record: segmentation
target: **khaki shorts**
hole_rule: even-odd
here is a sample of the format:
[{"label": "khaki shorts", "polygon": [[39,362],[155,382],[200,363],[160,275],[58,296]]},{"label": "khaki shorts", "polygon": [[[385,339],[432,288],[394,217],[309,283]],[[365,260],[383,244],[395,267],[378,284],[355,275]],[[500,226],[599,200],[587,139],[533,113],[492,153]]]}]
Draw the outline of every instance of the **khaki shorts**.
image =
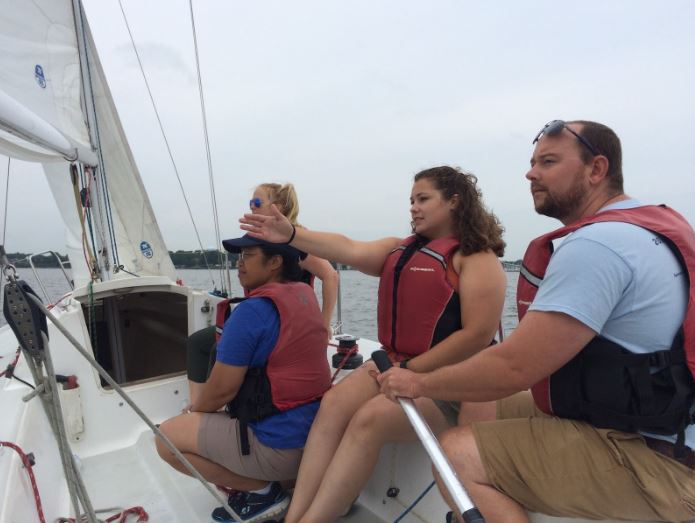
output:
[{"label": "khaki shorts", "polygon": [[242,455],[239,440],[238,420],[230,418],[228,414],[221,412],[204,415],[198,434],[198,447],[201,455],[214,462],[243,477],[269,481],[276,481],[296,479],[297,474],[302,455],[302,449],[278,449],[267,447],[257,440],[252,429],[248,430],[250,454],[246,456]]},{"label": "khaki shorts", "polygon": [[523,392],[497,402],[497,421],[476,423],[472,426],[478,448],[489,479],[496,488],[532,511],[550,515],[600,519],[686,521],[695,519],[695,473],[685,466],[648,448],[640,435],[605,429],[597,429],[586,423],[548,416],[537,409],[529,392]]}]

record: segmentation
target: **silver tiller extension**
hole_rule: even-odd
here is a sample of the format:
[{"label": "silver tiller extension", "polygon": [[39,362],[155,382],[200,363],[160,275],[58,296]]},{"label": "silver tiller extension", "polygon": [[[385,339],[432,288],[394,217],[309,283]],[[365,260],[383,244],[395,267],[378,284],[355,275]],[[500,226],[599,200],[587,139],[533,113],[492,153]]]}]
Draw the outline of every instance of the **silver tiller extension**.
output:
[{"label": "silver tiller extension", "polygon": [[[484,523],[484,518],[471,500],[458,478],[452,466],[443,451],[437,439],[415,405],[412,399],[408,398],[398,397],[398,402],[404,411],[430,459],[443,481],[458,510],[460,515],[466,523]],[[380,372],[384,372],[392,366],[385,350],[378,350],[372,353],[372,358]]]}]

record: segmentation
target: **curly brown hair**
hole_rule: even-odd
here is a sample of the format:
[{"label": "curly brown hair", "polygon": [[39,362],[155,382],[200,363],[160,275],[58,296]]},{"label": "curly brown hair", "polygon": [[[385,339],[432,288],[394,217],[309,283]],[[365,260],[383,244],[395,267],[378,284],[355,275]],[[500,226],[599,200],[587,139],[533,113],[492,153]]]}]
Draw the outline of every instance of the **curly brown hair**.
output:
[{"label": "curly brown hair", "polygon": [[458,194],[458,205],[453,211],[453,218],[457,236],[460,242],[460,250],[465,256],[490,249],[499,257],[503,257],[506,244],[502,238],[504,230],[498,218],[491,212],[486,209],[482,201],[482,193],[477,186],[477,177],[471,173],[465,172],[449,166],[440,166],[421,171],[414,176],[414,182],[424,179],[429,179],[447,201]]}]

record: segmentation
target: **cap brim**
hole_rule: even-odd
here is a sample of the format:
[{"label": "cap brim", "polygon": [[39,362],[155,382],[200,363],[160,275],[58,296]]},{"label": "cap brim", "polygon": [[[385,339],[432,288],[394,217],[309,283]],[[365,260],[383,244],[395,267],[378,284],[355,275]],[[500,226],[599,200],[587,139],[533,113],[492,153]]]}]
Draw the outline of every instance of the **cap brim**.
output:
[{"label": "cap brim", "polygon": [[242,237],[233,239],[223,240],[222,245],[228,252],[235,253],[239,253],[244,248],[259,246],[268,246],[289,255],[296,255],[300,260],[304,260],[307,256],[307,253],[286,244],[269,242],[261,239],[252,237],[247,234]]},{"label": "cap brim", "polygon": [[256,238],[254,238],[248,235],[244,235],[243,237],[232,239],[223,240],[222,244],[225,249],[229,252],[235,253],[239,253],[241,249],[255,246],[264,245],[274,245],[264,240]]}]

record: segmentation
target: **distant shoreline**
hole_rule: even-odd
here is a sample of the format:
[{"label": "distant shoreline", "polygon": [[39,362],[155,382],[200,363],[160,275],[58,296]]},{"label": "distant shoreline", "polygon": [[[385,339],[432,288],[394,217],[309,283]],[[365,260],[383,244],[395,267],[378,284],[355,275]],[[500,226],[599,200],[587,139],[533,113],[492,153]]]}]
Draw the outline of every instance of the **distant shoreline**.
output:
[{"label": "distant shoreline", "polygon": [[[207,251],[203,252],[199,251],[169,251],[169,254],[176,269],[202,269],[219,270],[225,267],[217,263],[210,263],[214,260],[222,259],[224,254],[217,251]],[[49,255],[42,255],[33,258],[33,263],[36,268],[60,268],[55,256]],[[7,257],[10,263],[14,265],[18,268],[30,268],[28,258],[32,254],[22,253],[8,253]],[[511,261],[501,260],[502,265],[506,271],[519,271],[521,264],[521,260]],[[237,262],[237,255],[226,253],[232,268],[236,268]],[[55,253],[65,265],[66,269],[71,266],[66,255]],[[352,267],[338,263],[340,270],[354,270]]]}]

